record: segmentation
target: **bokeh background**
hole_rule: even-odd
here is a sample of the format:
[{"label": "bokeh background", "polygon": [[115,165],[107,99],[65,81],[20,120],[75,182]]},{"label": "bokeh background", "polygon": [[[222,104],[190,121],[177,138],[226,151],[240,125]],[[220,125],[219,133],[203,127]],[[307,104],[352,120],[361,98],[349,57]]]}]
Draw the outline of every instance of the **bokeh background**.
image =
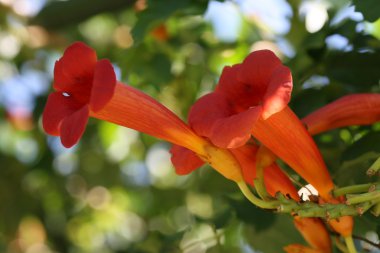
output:
[{"label": "bokeh background", "polygon": [[[273,50],[293,72],[294,88],[291,106],[300,117],[345,94],[361,92],[380,92],[380,0],[333,1],[315,0],[241,0],[227,1],[185,0],[68,0],[64,1],[42,0],[0,0],[0,252],[19,253],[93,252],[169,253],[173,252],[198,253],[208,252],[279,253],[287,243],[305,243],[293,226],[291,217],[267,212],[256,208],[243,199],[236,186],[206,166],[187,176],[177,176],[170,162],[169,144],[132,130],[91,119],[81,142],[71,149],[65,149],[57,138],[45,134],[41,127],[41,115],[52,83],[54,63],[62,54],[64,49],[74,41],[83,41],[97,50],[99,58],[110,58],[117,71],[118,79],[150,94],[184,119],[192,103],[215,86],[223,66],[241,62],[250,51],[266,48]],[[365,176],[365,171],[380,154],[380,124],[370,126],[339,129],[315,137],[337,185],[342,186],[373,181]],[[365,242],[366,238],[377,244],[380,220],[369,214],[356,218],[355,241],[362,252],[380,252]],[[297,176],[293,175],[294,179],[304,184]]]}]

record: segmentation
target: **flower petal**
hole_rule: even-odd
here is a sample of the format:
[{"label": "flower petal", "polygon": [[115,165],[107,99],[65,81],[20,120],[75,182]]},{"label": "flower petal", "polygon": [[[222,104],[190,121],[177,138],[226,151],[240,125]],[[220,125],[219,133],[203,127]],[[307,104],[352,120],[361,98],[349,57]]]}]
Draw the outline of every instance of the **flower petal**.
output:
[{"label": "flower petal", "polygon": [[330,253],[331,251],[326,252],[316,249],[311,248],[300,244],[291,244],[283,248],[286,253]]},{"label": "flower petal", "polygon": [[49,95],[47,100],[42,117],[42,124],[44,129],[48,134],[56,136],[60,136],[60,126],[63,119],[69,116],[81,107],[76,102],[68,97],[66,97],[60,92],[54,92]]},{"label": "flower petal", "polygon": [[253,52],[248,56],[244,60],[238,73],[237,78],[240,82],[251,85],[253,90],[258,94],[258,97],[263,97],[268,86],[272,78],[272,76],[277,67],[283,65],[279,59],[272,51],[268,50],[259,50]]},{"label": "flower petal", "polygon": [[239,72],[242,67],[242,64],[236,64],[231,67],[227,66],[223,69],[220,79],[216,87],[216,91],[224,93],[224,94],[228,100],[233,101],[231,104],[236,111],[240,111],[250,107],[250,106],[259,104],[262,98],[260,92],[249,83],[243,82],[238,81],[237,77]]},{"label": "flower petal", "polygon": [[170,152],[172,155],[171,160],[175,168],[177,174],[180,175],[184,175],[188,174],[202,166],[204,163],[193,151],[177,145],[173,145],[171,149],[170,148]]},{"label": "flower petal", "polygon": [[66,49],[62,57],[56,62],[54,70],[54,89],[61,91],[66,91],[70,90],[74,88],[75,84],[82,83],[84,78],[92,78],[94,70],[95,65],[97,60],[96,52],[85,44],[81,42],[75,42]]},{"label": "flower petal", "polygon": [[294,220],[294,224],[297,229],[302,235],[304,239],[308,242],[308,244],[314,248],[326,253],[331,252],[332,248],[331,239],[326,227],[320,218],[302,218],[296,216]]},{"label": "flower petal", "polygon": [[251,127],[258,118],[260,113],[261,107],[255,107],[234,115],[229,103],[223,93],[219,92],[214,92],[209,94],[208,94],[198,100],[191,109],[189,116],[189,123],[196,133],[202,136],[208,137],[212,143],[219,147],[228,148],[235,148],[244,145],[249,139],[251,135]]},{"label": "flower petal", "polygon": [[213,126],[211,136],[209,137],[213,144],[219,147],[228,148],[236,148],[244,145],[249,139],[251,135],[251,131],[252,127],[259,117],[261,111],[261,107],[255,107],[247,110],[243,112],[224,118],[217,120]]},{"label": "flower petal", "polygon": [[292,76],[290,71],[286,66],[281,65],[276,68],[272,76],[267,90],[264,96],[263,101],[263,107],[262,118],[266,119],[275,113],[279,112],[286,107],[290,100],[293,85],[292,80]]},{"label": "flower petal", "polygon": [[64,146],[68,148],[76,144],[79,140],[83,134],[88,120],[89,114],[89,107],[86,105],[76,111],[72,114],[64,118],[60,127],[60,131],[61,141]]},{"label": "flower petal", "polygon": [[[294,199],[298,201],[299,197],[296,189],[290,180],[277,165],[278,164],[274,164],[266,168],[265,167],[264,178],[265,186],[269,194],[273,196],[278,192],[280,192],[285,195],[290,195]],[[235,157],[241,166],[244,179],[248,184],[253,185],[253,181],[256,177],[256,155],[258,148],[254,145],[248,144],[244,146],[236,149],[230,149],[231,152]]]},{"label": "flower petal", "polygon": [[336,128],[353,125],[365,125],[374,123],[380,120],[380,94],[354,94],[345,96],[313,112],[304,118],[302,122],[307,125],[307,128],[310,134],[313,135]]},{"label": "flower petal", "polygon": [[276,155],[285,162],[302,177],[316,188],[321,196],[324,198],[329,198],[330,192],[334,186],[329,173],[318,149],[316,145],[304,126],[290,108],[287,107],[280,112],[273,115],[266,120],[259,119],[254,125],[252,131],[252,135],[256,138]]},{"label": "flower petal", "polygon": [[207,137],[210,137],[212,133],[212,127],[216,120],[226,117],[232,114],[232,109],[229,105],[225,96],[221,93],[217,92],[213,92],[206,95],[197,100],[191,108],[189,114],[189,123],[192,129],[199,135]]},{"label": "flower petal", "polygon": [[114,93],[114,90],[117,82],[115,73],[112,65],[110,61],[106,59],[102,59],[104,60],[100,60],[96,63],[94,77],[91,92],[90,105],[91,111],[98,111],[104,107],[107,102],[111,99]]}]

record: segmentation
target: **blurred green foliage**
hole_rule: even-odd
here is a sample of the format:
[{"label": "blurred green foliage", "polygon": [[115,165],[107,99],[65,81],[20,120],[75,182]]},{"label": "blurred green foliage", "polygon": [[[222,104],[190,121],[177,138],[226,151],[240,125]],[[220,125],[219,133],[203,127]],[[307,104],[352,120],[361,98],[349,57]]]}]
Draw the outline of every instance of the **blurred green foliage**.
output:
[{"label": "blurred green foliage", "polygon": [[[148,93],[185,119],[190,106],[200,96],[214,87],[224,66],[239,62],[253,49],[268,48],[273,49],[292,70],[294,82],[294,90],[291,106],[300,117],[345,94],[360,92],[379,92],[380,64],[380,8],[378,0],[338,1],[269,1],[269,10],[281,10],[284,4],[293,13],[284,19],[290,27],[286,32],[277,32],[267,22],[260,10],[249,15],[233,1],[239,23],[235,39],[227,40],[218,36],[215,24],[205,15],[209,2],[205,0],[98,1],[88,0],[47,1],[38,13],[26,14],[21,7],[25,0],[0,0],[0,141],[0,252],[71,252],[127,252],[144,253],[163,252],[253,252],[257,250],[267,253],[281,252],[284,245],[305,242],[292,225],[291,217],[259,210],[243,199],[236,186],[207,167],[200,169],[188,176],[176,176],[170,162],[169,145],[149,136],[103,122],[91,120],[80,143],[72,150],[65,150],[56,138],[46,136],[41,127],[41,114],[51,85],[54,62],[68,45],[77,40],[83,41],[96,49],[100,58],[109,58],[119,70],[119,79]],[[338,186],[371,181],[365,175],[365,170],[380,154],[379,144],[380,124],[369,126],[340,129],[319,135],[315,139]],[[371,231],[379,231],[380,220],[367,216],[357,218],[355,234],[363,238]],[[305,24],[309,15],[318,10],[305,8],[312,3],[319,5],[328,17],[315,32],[310,32]],[[354,8],[363,14],[364,19],[352,14]],[[219,23],[229,14],[220,12]],[[214,1],[218,4],[233,3],[228,1]]]}]

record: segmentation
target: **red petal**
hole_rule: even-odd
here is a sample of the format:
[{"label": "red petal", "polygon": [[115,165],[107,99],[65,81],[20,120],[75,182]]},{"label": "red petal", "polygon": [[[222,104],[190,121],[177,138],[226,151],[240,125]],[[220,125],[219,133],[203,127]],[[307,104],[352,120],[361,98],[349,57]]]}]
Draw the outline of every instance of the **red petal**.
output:
[{"label": "red petal", "polygon": [[91,93],[90,106],[91,110],[96,112],[103,108],[105,105],[113,96],[116,84],[116,76],[112,65],[109,60],[103,59],[96,63],[94,76]]},{"label": "red petal", "polygon": [[251,108],[240,113],[234,114],[231,107],[223,93],[219,92],[215,92],[206,95],[198,100],[191,109],[189,117],[189,122],[191,126],[197,134],[207,137],[217,146],[225,148],[235,148],[244,145],[250,137],[251,128],[252,126],[259,116],[260,112],[260,107]]},{"label": "red petal", "polygon": [[263,97],[267,88],[268,88],[270,82],[273,74],[277,67],[282,65],[281,61],[277,57],[272,51],[268,50],[258,50],[260,51],[255,51],[245,58],[238,73],[237,78],[241,83],[249,84],[259,97]]},{"label": "red petal", "polygon": [[380,120],[380,94],[354,94],[345,96],[313,112],[304,118],[301,122],[305,123],[310,134],[313,135],[336,128],[353,125],[363,125],[372,124]]},{"label": "red petal", "polygon": [[171,160],[175,168],[177,174],[180,175],[184,175],[188,174],[197,169],[205,163],[195,154],[195,153],[190,150],[183,147],[177,145],[173,145],[170,151],[172,155]]},{"label": "red petal", "polygon": [[68,91],[73,89],[76,84],[83,82],[83,79],[91,79],[93,75],[95,66],[97,59],[96,52],[85,44],[81,42],[75,42],[66,49],[62,57],[56,62],[54,70],[54,89],[61,91]]},{"label": "red petal", "polygon": [[218,119],[226,117],[233,113],[225,97],[222,93],[217,92],[213,92],[206,95],[197,100],[191,108],[189,114],[189,123],[192,128],[199,135],[208,137],[211,136],[212,130],[213,125]]},{"label": "red petal", "polygon": [[223,92],[227,99],[234,102],[230,104],[236,109],[239,110],[244,110],[254,105],[258,105],[262,98],[260,93],[257,89],[253,88],[251,84],[238,81],[237,79],[238,73],[242,66],[241,64],[237,64],[229,68],[228,66],[223,69],[219,82],[216,88],[216,91]]},{"label": "red petal", "polygon": [[293,87],[292,80],[292,76],[290,70],[286,67],[281,65],[277,67],[273,74],[263,100],[263,109],[262,118],[266,119],[275,113],[279,112],[286,107],[290,100],[292,88]]},{"label": "red petal", "polygon": [[266,120],[259,119],[254,126],[251,134],[281,159],[285,162],[302,177],[316,188],[322,197],[327,198],[330,196],[330,192],[334,186],[329,173],[318,149],[316,145],[304,126],[294,113],[287,107],[280,112],[273,115]]},{"label": "red petal", "polygon": [[62,120],[75,112],[80,106],[73,100],[68,97],[63,96],[62,92],[54,92],[49,95],[47,100],[42,117],[42,121],[43,127],[46,132],[51,135],[60,136],[60,127]]},{"label": "red petal", "polygon": [[226,148],[236,148],[244,145],[249,139],[251,135],[251,131],[252,127],[259,117],[261,112],[261,107],[255,107],[247,110],[243,112],[224,118],[217,120],[213,126],[211,136],[209,137],[213,144],[219,147]]},{"label": "red petal", "polygon": [[61,141],[64,146],[68,148],[76,144],[79,140],[83,134],[88,120],[89,114],[89,107],[86,105],[80,109],[76,111],[72,114],[64,118],[61,125],[60,129],[61,137]]}]

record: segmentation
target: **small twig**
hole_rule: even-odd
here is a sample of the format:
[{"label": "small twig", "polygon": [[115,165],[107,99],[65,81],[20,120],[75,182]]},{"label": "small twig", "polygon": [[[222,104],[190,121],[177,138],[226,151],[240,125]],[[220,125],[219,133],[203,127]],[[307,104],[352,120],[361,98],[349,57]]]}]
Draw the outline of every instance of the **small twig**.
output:
[{"label": "small twig", "polygon": [[380,249],[380,243],[375,243],[363,237],[355,235],[352,235],[353,238],[363,241],[379,249]]}]

